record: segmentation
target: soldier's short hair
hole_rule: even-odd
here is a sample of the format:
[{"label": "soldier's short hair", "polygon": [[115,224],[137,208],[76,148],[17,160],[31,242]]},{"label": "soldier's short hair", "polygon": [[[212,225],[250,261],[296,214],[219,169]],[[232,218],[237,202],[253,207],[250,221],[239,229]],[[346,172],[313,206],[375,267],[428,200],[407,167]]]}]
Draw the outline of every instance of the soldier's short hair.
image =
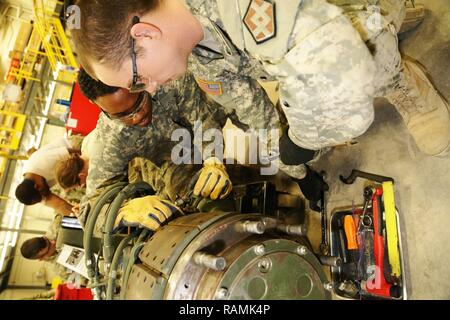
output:
[{"label": "soldier's short hair", "polygon": [[83,168],[84,164],[84,160],[80,158],[79,154],[71,154],[71,156],[67,159],[59,161],[56,166],[56,179],[58,184],[64,189],[65,189],[77,186],[80,184],[79,174]]},{"label": "soldier's short hair", "polygon": [[36,189],[34,180],[29,179],[24,179],[17,187],[15,193],[16,198],[22,203],[26,205],[32,205],[42,201],[42,196],[38,190]]},{"label": "soldier's short hair", "polygon": [[73,37],[81,63],[87,70],[89,74],[94,75],[89,66],[89,60],[101,61],[111,66],[120,66],[123,62],[125,58],[131,54],[131,39],[130,32],[132,25],[132,20],[133,16],[140,16],[156,8],[163,0],[100,0],[96,1],[88,0],[79,0],[74,3],[80,8],[80,27],[72,30]]},{"label": "soldier's short hair", "polygon": [[44,249],[48,246],[48,241],[43,237],[35,237],[25,241],[22,245],[20,250],[23,257],[27,259],[37,259],[39,252]]},{"label": "soldier's short hair", "polygon": [[90,100],[94,101],[98,98],[115,92],[120,89],[117,87],[112,87],[105,84],[92,78],[84,69],[80,69],[78,76],[78,82],[81,92]]}]

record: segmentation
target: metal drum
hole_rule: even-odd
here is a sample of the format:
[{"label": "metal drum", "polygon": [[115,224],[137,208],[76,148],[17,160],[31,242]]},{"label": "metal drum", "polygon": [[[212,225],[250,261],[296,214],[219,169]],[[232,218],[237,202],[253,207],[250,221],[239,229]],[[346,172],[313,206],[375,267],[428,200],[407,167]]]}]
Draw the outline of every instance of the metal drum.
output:
[{"label": "metal drum", "polygon": [[145,244],[139,254],[139,260],[132,268],[124,293],[125,299],[315,299],[331,299],[330,285],[319,261],[310,249],[306,239],[304,227],[300,225],[285,225],[279,220],[257,214],[249,214],[210,212],[183,216],[171,222],[157,231]]}]

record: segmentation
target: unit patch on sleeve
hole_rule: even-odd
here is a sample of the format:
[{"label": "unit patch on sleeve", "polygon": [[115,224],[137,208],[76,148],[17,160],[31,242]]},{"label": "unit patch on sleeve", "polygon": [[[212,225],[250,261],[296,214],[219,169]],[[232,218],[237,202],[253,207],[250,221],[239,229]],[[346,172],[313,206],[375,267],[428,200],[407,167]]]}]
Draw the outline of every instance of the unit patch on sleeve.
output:
[{"label": "unit patch on sleeve", "polygon": [[250,3],[246,13],[244,16],[243,21],[245,25],[257,44],[260,44],[273,38],[276,36],[276,25],[275,4],[267,0],[252,0]]},{"label": "unit patch on sleeve", "polygon": [[197,78],[196,79],[196,80],[200,88],[205,92],[211,95],[222,95],[223,91],[222,90],[222,86],[221,82],[208,81]]}]

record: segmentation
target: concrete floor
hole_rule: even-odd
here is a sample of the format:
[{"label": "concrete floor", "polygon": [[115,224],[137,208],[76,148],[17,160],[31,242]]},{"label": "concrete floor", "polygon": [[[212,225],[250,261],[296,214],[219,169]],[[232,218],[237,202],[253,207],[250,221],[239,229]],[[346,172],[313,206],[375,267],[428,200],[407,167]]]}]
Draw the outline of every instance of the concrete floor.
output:
[{"label": "concrete floor", "polygon": [[[338,178],[340,174],[348,175],[353,168],[395,178],[395,189],[401,224],[406,278],[409,299],[450,299],[450,273],[448,269],[450,262],[450,202],[448,193],[450,182],[450,158],[434,158],[426,156],[418,150],[395,108],[382,98],[375,102],[376,118],[368,132],[358,139],[358,144],[351,147],[336,148],[326,155],[315,165],[316,169],[327,170],[330,187],[328,207],[329,216],[334,208],[363,203],[362,192],[365,180],[358,180],[351,186],[342,184]],[[428,69],[439,90],[450,101],[450,1],[446,0],[415,1],[426,5],[427,10],[425,21],[419,26],[401,37],[401,51],[415,58],[424,64]],[[320,216],[315,213],[308,213],[307,217],[314,246],[320,243]]]}]

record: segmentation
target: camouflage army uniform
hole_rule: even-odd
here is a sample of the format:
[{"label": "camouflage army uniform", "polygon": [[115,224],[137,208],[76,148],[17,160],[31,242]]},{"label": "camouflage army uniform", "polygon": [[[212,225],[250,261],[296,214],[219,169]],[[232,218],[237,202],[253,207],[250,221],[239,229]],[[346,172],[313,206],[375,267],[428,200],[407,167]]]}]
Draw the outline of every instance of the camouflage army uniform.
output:
[{"label": "camouflage army uniform", "polygon": [[[397,35],[405,15],[405,3],[398,0],[215,0],[187,0],[187,4],[203,26],[205,38],[194,51],[188,68],[195,76],[201,88],[222,104],[238,103],[245,106],[253,104],[245,102],[258,88],[240,85],[255,79],[278,80],[281,106],[290,126],[289,136],[294,143],[303,148],[315,150],[344,143],[364,133],[374,120],[373,98],[377,96],[384,96],[395,104],[407,123],[407,118],[401,110],[408,108],[408,99],[416,99],[411,105],[420,105],[416,97],[422,94],[402,70],[403,66],[398,47]],[[243,108],[243,112],[253,116],[258,112],[259,105],[254,104],[254,108]],[[236,80],[242,91],[236,90]],[[217,44],[211,44],[211,37]],[[249,94],[242,94],[243,90]]]},{"label": "camouflage army uniform", "polygon": [[55,215],[54,219],[53,219],[52,223],[45,234],[46,237],[50,240],[56,240],[58,236],[59,231],[61,226],[62,218],[64,218],[60,215]]},{"label": "camouflage army uniform", "polygon": [[[180,198],[186,196],[192,189],[194,184],[197,180],[196,175],[202,167],[202,165],[192,164],[186,164],[176,165],[171,162],[166,162],[159,167],[147,159],[139,157],[132,160],[129,165],[128,172],[128,179],[130,183],[140,181],[146,181],[155,190],[157,195],[164,199],[174,202]],[[264,180],[268,180],[272,181],[272,177],[261,176],[260,167],[257,165],[252,166],[246,165],[226,164],[226,170],[230,178],[234,185]]]},{"label": "camouflage army uniform", "polygon": [[207,102],[202,91],[198,89],[192,76],[188,74],[160,90],[152,96],[152,123],[144,128],[136,126],[128,126],[117,120],[111,120],[102,114],[97,124],[98,139],[102,142],[102,146],[95,155],[90,155],[89,171],[87,180],[86,195],[82,200],[79,219],[82,225],[86,223],[87,206],[88,202],[92,206],[94,199],[103,191],[105,187],[121,180],[126,180],[127,167],[130,161],[136,157],[142,157],[151,161],[153,165],[159,168],[165,163],[171,161],[172,148],[180,142],[171,140],[171,136],[175,129],[186,129],[192,133],[196,130],[193,126],[195,121],[201,121],[203,131],[212,128],[221,129],[226,121],[227,115],[223,112],[223,108],[212,102]]},{"label": "camouflage army uniform", "polygon": [[131,183],[140,181],[144,181],[149,184],[159,197],[174,202],[179,198],[186,195],[189,191],[189,186],[199,170],[202,168],[202,165],[188,165],[183,164],[177,165],[167,161],[158,167],[151,161],[141,157],[133,159],[129,164],[128,169],[128,181]]},{"label": "camouflage army uniform", "polygon": [[[203,57],[203,51],[194,50],[189,69],[195,76],[202,89],[206,87],[200,83],[218,82],[222,87],[222,94],[211,95],[219,103],[235,102],[227,96],[240,96],[239,105],[245,105],[250,93],[244,95],[234,89],[234,80],[245,81],[252,83],[256,79],[278,80],[280,84],[280,99],[281,105],[290,125],[290,138],[301,147],[314,150],[346,142],[366,131],[373,120],[373,105],[375,64],[369,51],[348,19],[339,8],[321,0],[315,1],[308,0],[272,1],[276,7],[276,32],[266,38],[256,40],[244,23],[250,1],[216,1],[188,0],[188,5],[202,24],[206,34],[211,33],[221,47],[223,59],[210,61]],[[246,104],[254,107],[250,111],[243,109],[243,113],[251,115],[267,112],[250,102]],[[349,58],[339,59],[341,55]],[[257,96],[252,99],[260,101]],[[254,91],[262,90],[258,87]]]},{"label": "camouflage army uniform", "polygon": [[65,190],[57,184],[49,189],[54,194],[58,196],[68,202],[72,205],[75,205],[79,203],[84,195],[85,195],[86,188],[82,187],[71,189],[67,191]]}]

